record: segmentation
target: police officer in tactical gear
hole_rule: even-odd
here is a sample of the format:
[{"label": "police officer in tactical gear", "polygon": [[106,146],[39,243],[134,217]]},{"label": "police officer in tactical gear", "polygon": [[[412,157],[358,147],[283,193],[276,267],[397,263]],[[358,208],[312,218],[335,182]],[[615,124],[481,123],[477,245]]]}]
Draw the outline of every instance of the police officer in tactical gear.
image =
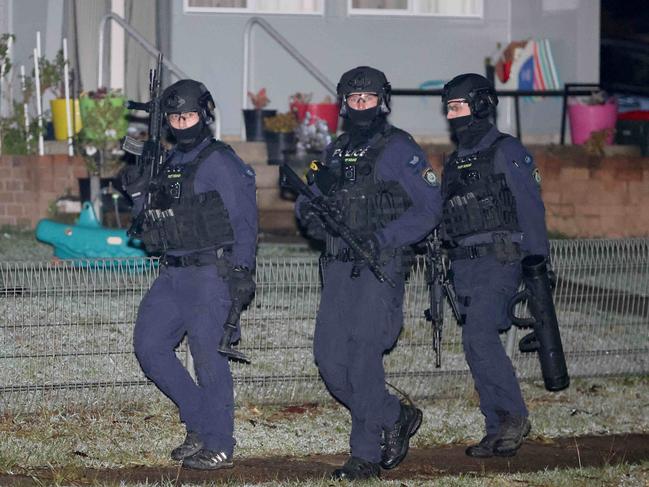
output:
[{"label": "police officer in tactical gear", "polygon": [[[361,65],[343,74],[337,88],[342,101],[340,115],[350,121],[350,129],[325,149],[324,161],[313,167],[308,177],[314,191],[339,210],[342,221],[365,241],[365,247],[381,264],[384,271],[397,284],[394,288],[376,277],[337,235],[326,234],[324,252],[321,258],[323,287],[314,336],[314,356],[321,375],[332,395],[350,410],[351,415],[350,456],[343,466],[333,471],[332,478],[353,480],[378,477],[382,468],[395,468],[406,457],[410,437],[415,434],[422,420],[422,412],[412,405],[402,403],[386,389],[382,355],[395,345],[403,324],[404,281],[410,245],[423,239],[441,218],[441,196],[438,178],[428,164],[425,155],[409,134],[389,124],[386,117],[390,112],[390,85],[382,71]],[[311,234],[322,234],[322,225],[303,196],[296,203],[297,216]]]},{"label": "police officer in tactical gear", "polygon": [[530,254],[549,256],[549,244],[545,222],[545,211],[540,192],[540,175],[532,157],[518,139],[500,132],[488,120],[499,100],[490,82],[481,75],[470,73],[457,76],[444,86],[443,99],[451,132],[457,143],[457,149],[445,163],[442,187],[444,201],[442,230],[452,268],[453,280],[461,312],[464,316],[462,331],[463,348],[480,400],[480,408],[485,418],[486,435],[480,442],[467,448],[466,455],[473,457],[514,456],[531,427],[526,406],[511,362],[500,340],[499,333],[510,327],[506,307],[521,283],[521,259]]},{"label": "police officer in tactical gear", "polygon": [[[150,252],[161,253],[159,276],[141,302],[134,331],[135,353],[144,372],[176,405],[187,432],[185,441],[171,452],[173,460],[182,460],[185,467],[201,469],[232,468],[234,415],[233,382],[227,358],[216,352],[232,300],[248,303],[256,290],[251,271],[254,267],[257,232],[257,215],[254,172],[224,143],[214,140],[209,127],[214,104],[211,95],[201,82],[185,79],[172,84],[163,93],[160,101],[167,125],[176,143],[155,180],[130,185],[126,188],[133,197],[135,215],[144,210],[141,238]],[[188,339],[197,377],[196,383],[173,352],[185,335]],[[147,190],[150,194],[150,204],[142,210]]]}]

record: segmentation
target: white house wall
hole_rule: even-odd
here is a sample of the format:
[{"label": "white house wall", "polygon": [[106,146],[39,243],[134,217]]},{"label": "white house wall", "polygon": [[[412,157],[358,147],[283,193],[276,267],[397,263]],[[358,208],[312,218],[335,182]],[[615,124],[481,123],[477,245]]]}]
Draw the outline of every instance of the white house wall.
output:
[{"label": "white house wall", "polygon": [[[485,0],[484,19],[425,17],[347,16],[345,0],[326,1],[324,16],[264,15],[264,17],[335,83],[343,71],[358,65],[368,64],[384,70],[395,88],[416,88],[423,82],[430,80],[445,80],[463,71],[484,72],[484,58],[495,53],[497,42],[543,36],[551,38],[561,78],[566,81],[598,81],[599,31],[599,2],[595,0],[576,0],[576,9],[543,12],[543,0]],[[181,1],[173,1],[171,33],[172,59],[189,74],[205,81],[223,111],[223,134],[239,134],[242,121],[241,106],[243,32],[249,14],[184,14]],[[251,49],[255,60],[251,75],[252,89],[267,88],[272,107],[282,111],[288,110],[288,96],[297,91],[314,93],[314,100],[321,100],[327,91],[259,28],[255,27]],[[440,136],[446,133],[446,125],[440,114],[439,99],[394,97],[392,122],[417,135]],[[524,106],[522,123],[525,133],[559,133],[560,102],[549,100],[532,107]],[[502,112],[501,124],[506,130],[513,119]],[[530,116],[540,112],[543,117]]]},{"label": "white house wall", "polygon": [[[417,88],[420,83],[430,80],[446,80],[458,73],[470,71],[484,73],[484,57],[495,54],[496,44],[531,37],[546,37],[551,40],[561,81],[598,82],[600,6],[598,0],[486,0],[482,19],[427,17],[347,16],[347,0],[327,0],[324,15],[267,15],[263,16],[335,83],[344,70],[366,63],[384,70],[395,88]],[[180,0],[158,0],[159,4],[170,1],[170,52],[164,53],[189,75],[205,82],[222,110],[222,131],[224,135],[237,136],[242,128],[241,99],[243,64],[243,33],[249,14],[185,14]],[[327,91],[256,26],[251,49],[255,60],[252,72],[252,89],[266,87],[272,101],[271,107],[283,111],[288,110],[288,96],[297,91],[313,93],[316,102],[324,97]],[[438,99],[394,97],[392,122],[418,136],[444,137],[446,125],[442,118]],[[14,0],[12,25],[18,37],[14,61],[27,62],[36,30],[47,31],[48,0]],[[527,134],[557,134],[559,129],[560,104],[557,99],[534,104],[521,103],[523,132]],[[504,101],[500,115],[501,128],[512,130],[513,120]],[[89,74],[84,78],[84,89],[94,89],[89,85],[97,65],[87,68]],[[82,0],[104,5],[103,0]]]}]

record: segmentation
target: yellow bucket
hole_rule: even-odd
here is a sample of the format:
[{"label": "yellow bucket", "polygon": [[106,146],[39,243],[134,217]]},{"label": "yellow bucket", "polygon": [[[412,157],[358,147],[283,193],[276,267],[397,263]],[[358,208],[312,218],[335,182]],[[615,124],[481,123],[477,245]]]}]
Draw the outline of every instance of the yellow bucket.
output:
[{"label": "yellow bucket", "polygon": [[[55,139],[60,141],[67,140],[68,134],[67,117],[66,110],[65,99],[54,99],[50,101]],[[78,98],[73,100],[69,100],[71,111],[73,106],[72,102],[74,101],[74,110],[71,114],[74,129],[71,133],[76,134],[82,129],[82,121],[79,106],[79,102]]]}]

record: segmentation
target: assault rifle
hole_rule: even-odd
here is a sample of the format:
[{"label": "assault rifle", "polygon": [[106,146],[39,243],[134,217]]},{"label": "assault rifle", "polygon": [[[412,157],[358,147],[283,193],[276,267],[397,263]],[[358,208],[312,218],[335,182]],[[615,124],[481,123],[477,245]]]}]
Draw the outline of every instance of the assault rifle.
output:
[{"label": "assault rifle", "polygon": [[[151,69],[149,73],[149,84],[150,100],[144,103],[128,100],[126,104],[127,109],[141,110],[149,113],[148,138],[145,143],[128,136],[124,140],[122,147],[125,151],[135,155],[137,159],[138,174],[142,177],[147,177],[150,184],[158,174],[163,164],[165,153],[161,145],[161,133],[163,112],[160,105],[162,68],[163,56],[161,52],[158,56],[156,69]],[[127,233],[130,236],[138,236],[141,232],[146,210],[151,206],[151,191],[146,192],[143,208],[133,222]]]},{"label": "assault rifle", "polygon": [[450,280],[448,261],[441,248],[441,242],[438,236],[438,230],[434,229],[431,237],[426,242],[427,251],[426,262],[426,277],[429,290],[429,308],[424,311],[425,318],[432,323],[433,335],[433,349],[435,353],[435,368],[441,367],[442,339],[444,308],[444,297],[448,300],[455,318],[460,325],[464,322],[459,311],[455,291]]},{"label": "assault rifle", "polygon": [[[337,234],[349,247],[357,258],[365,264],[380,282],[386,282],[392,287],[396,286],[395,282],[387,275],[384,273],[380,264],[374,256],[363,248],[361,239],[345,224],[341,213],[337,208],[326,201],[324,197],[316,195],[298,175],[287,164],[283,164],[280,168],[281,173],[287,185],[300,194],[306,197],[314,211],[322,221],[327,229],[332,233]],[[356,277],[359,270],[355,267],[352,273],[352,277]]]}]

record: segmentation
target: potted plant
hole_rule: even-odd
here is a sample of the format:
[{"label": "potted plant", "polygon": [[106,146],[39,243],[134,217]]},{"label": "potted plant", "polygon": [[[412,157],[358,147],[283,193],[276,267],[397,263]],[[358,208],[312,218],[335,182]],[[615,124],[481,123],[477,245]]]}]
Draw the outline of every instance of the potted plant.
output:
[{"label": "potted plant", "polygon": [[295,136],[294,131],[297,126],[296,118],[291,111],[286,113],[278,114],[264,119],[264,133],[266,142],[269,164],[281,164],[285,160],[287,153],[295,151]]},{"label": "potted plant", "polygon": [[339,105],[330,98],[327,94],[321,103],[311,103],[312,95],[298,92],[293,95],[289,98],[289,105],[292,111],[296,114],[297,120],[301,123],[308,112],[310,115],[310,123],[315,123],[316,120],[325,120],[331,133],[336,133],[338,124],[339,110]]},{"label": "potted plant", "polygon": [[605,131],[605,140],[607,144],[612,144],[615,127],[617,119],[617,100],[613,97],[609,97],[605,92],[601,91],[587,97],[570,97],[568,101],[568,115],[570,123],[571,140],[573,144],[583,144],[588,141],[592,134],[598,132]]},{"label": "potted plant", "polygon": [[[97,216],[101,221],[101,200],[100,195],[102,186],[110,186],[121,165],[121,159],[124,153],[121,149],[121,140],[126,134],[128,126],[127,116],[127,110],[124,104],[124,98],[120,90],[110,90],[103,88],[93,92],[83,93],[80,100],[83,128],[79,134],[78,141],[80,152],[85,158],[89,176],[89,197],[95,209]],[[80,194],[87,193],[83,186],[88,184],[80,179]]]},{"label": "potted plant", "polygon": [[[39,58],[39,63],[41,90],[42,97],[48,92],[52,94],[54,98],[50,100],[51,116],[55,140],[66,140],[68,136],[67,115],[64,94],[64,64],[63,51],[59,50],[52,62],[44,57]],[[78,99],[70,99],[69,101],[72,117],[73,135],[76,135],[81,129],[82,122]]]},{"label": "potted plant", "polygon": [[271,102],[267,96],[265,87],[256,93],[248,92],[248,97],[253,105],[253,109],[243,109],[243,113],[246,132],[246,141],[264,141],[264,118],[273,116],[277,113],[276,110],[264,109]]},{"label": "potted plant", "polygon": [[325,148],[332,142],[332,137],[327,124],[324,120],[319,119],[312,123],[310,113],[307,113],[302,121],[295,130],[296,144],[296,152],[299,157],[303,157],[308,154],[316,157],[320,155]]}]

